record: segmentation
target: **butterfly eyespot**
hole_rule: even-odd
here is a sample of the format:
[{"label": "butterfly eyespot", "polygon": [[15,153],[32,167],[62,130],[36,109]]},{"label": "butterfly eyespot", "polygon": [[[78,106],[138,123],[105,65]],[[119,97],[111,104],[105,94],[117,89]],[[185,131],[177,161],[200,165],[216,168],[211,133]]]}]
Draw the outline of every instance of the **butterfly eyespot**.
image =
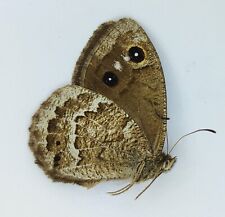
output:
[{"label": "butterfly eyespot", "polygon": [[117,75],[112,72],[108,71],[109,72],[105,72],[103,77],[102,79],[104,83],[108,86],[112,87],[117,85],[119,80],[118,79]]},{"label": "butterfly eyespot", "polygon": [[61,157],[60,154],[56,154],[54,158],[54,161],[60,161]]},{"label": "butterfly eyespot", "polygon": [[61,144],[60,141],[56,141],[56,144],[57,146]]},{"label": "butterfly eyespot", "polygon": [[130,58],[131,61],[135,63],[139,63],[143,61],[145,59],[145,55],[143,49],[139,47],[135,46],[136,47],[131,47],[128,52],[128,54]]},{"label": "butterfly eyespot", "polygon": [[59,162],[61,159],[61,153],[59,153],[55,155],[54,158],[54,167],[55,167],[59,166]]}]

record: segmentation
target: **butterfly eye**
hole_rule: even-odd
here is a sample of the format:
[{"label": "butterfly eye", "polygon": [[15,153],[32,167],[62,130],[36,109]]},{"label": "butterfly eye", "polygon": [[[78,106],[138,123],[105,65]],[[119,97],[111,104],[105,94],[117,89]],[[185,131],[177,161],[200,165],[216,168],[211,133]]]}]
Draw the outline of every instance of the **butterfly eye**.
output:
[{"label": "butterfly eye", "polygon": [[112,87],[117,85],[118,83],[118,77],[112,72],[108,71],[107,73],[106,71],[102,79],[104,83],[108,86]]},{"label": "butterfly eye", "polygon": [[170,162],[168,160],[164,162],[163,165],[164,170],[169,170],[170,166]]},{"label": "butterfly eye", "polygon": [[145,56],[143,49],[139,47],[135,46],[136,47],[131,47],[128,52],[128,54],[130,58],[131,61],[137,63],[142,62],[144,60]]}]

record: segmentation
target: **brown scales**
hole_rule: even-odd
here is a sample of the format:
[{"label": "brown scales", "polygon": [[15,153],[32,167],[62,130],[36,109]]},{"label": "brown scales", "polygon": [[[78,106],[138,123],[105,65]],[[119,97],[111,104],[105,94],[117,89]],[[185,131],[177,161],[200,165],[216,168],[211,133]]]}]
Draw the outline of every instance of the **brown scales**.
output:
[{"label": "brown scales", "polygon": [[[125,191],[137,182],[155,178],[163,172],[168,170],[173,166],[175,159],[162,153],[166,130],[166,93],[164,77],[160,61],[154,47],[144,31],[134,20],[124,18],[116,22],[108,22],[101,25],[95,32],[82,53],[75,67],[72,83],[77,85],[69,85],[54,92],[42,105],[33,117],[32,124],[30,128],[30,140],[29,144],[39,164],[48,176],[57,181],[70,182],[90,187],[103,180],[116,179],[130,179],[131,183],[125,188],[120,190]],[[106,72],[112,73],[118,79],[111,85],[107,85],[103,78]],[[131,56],[131,47],[140,51],[139,57]]]}]

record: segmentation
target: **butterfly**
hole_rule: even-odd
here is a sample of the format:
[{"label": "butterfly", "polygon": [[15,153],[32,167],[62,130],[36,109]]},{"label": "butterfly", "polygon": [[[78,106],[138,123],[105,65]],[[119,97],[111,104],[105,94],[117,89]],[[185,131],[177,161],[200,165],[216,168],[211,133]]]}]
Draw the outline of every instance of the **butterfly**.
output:
[{"label": "butterfly", "polygon": [[166,134],[167,110],[165,81],[159,58],[153,45],[141,26],[135,20],[124,18],[117,21],[110,21],[102,24],[94,33],[88,42],[77,62],[72,79],[72,83],[56,90],[47,100],[43,102],[33,117],[30,132],[29,146],[34,154],[37,163],[52,180],[78,184],[87,187],[92,187],[100,182],[115,179],[129,179],[129,184],[120,190],[110,193],[117,195],[129,189],[136,183],[148,180],[154,180],[164,172],[169,171],[174,165],[176,158],[162,151]]}]

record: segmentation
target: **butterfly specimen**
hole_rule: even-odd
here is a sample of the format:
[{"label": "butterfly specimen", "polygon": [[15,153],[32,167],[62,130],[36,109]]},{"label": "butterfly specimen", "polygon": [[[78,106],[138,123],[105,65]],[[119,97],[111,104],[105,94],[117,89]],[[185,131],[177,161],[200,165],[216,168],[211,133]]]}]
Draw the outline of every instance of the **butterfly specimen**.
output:
[{"label": "butterfly specimen", "polygon": [[33,117],[30,129],[30,138],[29,145],[35,156],[36,161],[49,177],[58,181],[74,183],[87,187],[91,187],[100,182],[113,179],[128,179],[130,184],[112,194],[118,194],[127,190],[136,183],[150,179],[155,180],[160,174],[171,169],[177,159],[162,151],[165,139],[167,118],[165,81],[159,58],[153,45],[141,26],[131,19],[124,18],[115,22],[111,21],[103,24],[96,30],[88,42],[77,62],[71,84],[56,90],[40,107]]}]

